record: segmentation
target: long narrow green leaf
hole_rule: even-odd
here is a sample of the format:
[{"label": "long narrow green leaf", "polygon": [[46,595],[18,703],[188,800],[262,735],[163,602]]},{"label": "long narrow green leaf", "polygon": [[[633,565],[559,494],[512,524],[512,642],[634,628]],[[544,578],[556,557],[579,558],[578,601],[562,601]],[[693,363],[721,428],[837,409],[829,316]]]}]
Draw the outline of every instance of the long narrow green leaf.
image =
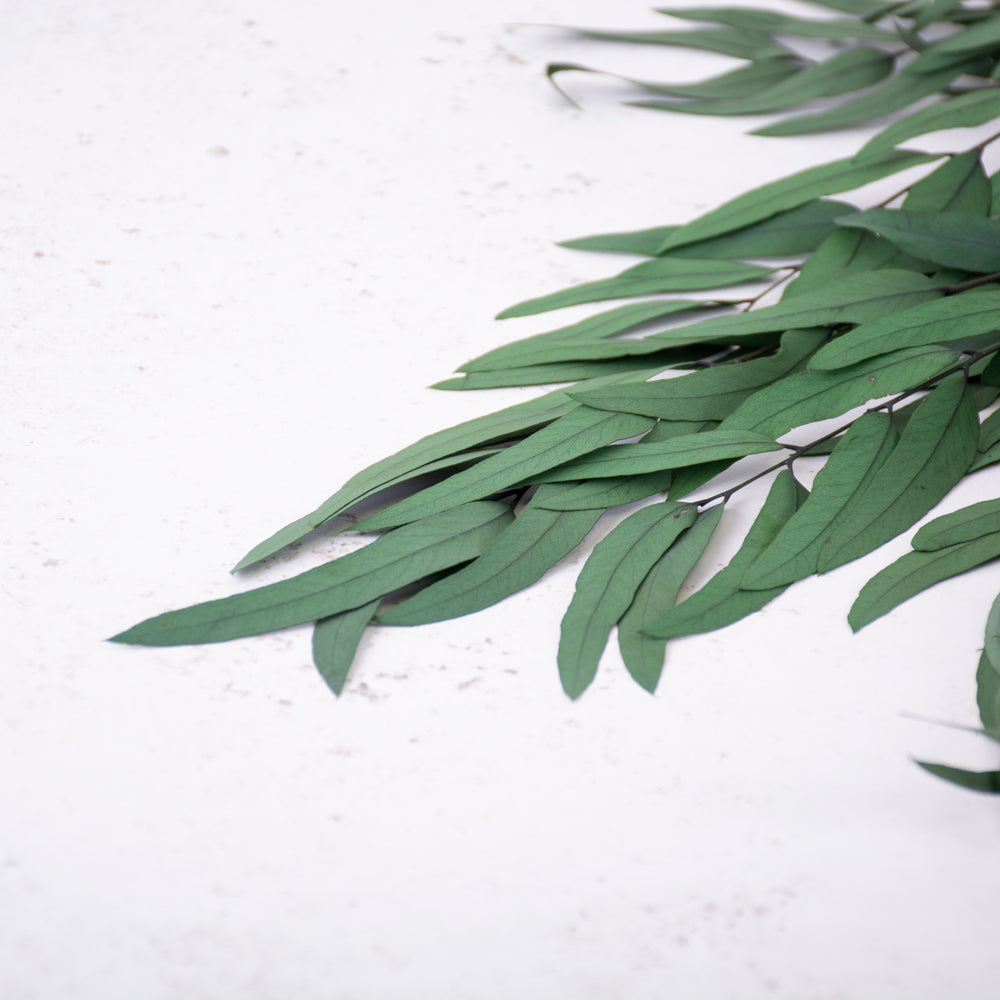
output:
[{"label": "long narrow green leaf", "polygon": [[1000,531],[1000,499],[991,499],[976,503],[932,520],[918,529],[911,542],[913,548],[922,551],[932,551],[972,541]]},{"label": "long narrow green leaf", "polygon": [[783,446],[760,434],[741,430],[732,431],[710,430],[695,434],[683,435],[665,442],[616,445],[600,449],[582,458],[546,471],[544,475],[545,482],[558,482],[602,477],[650,473],[725,459],[731,459],[781,450]]},{"label": "long narrow green leaf", "polygon": [[980,24],[966,27],[954,34],[935,42],[910,66],[914,73],[935,74],[954,65],[955,61],[982,53],[994,54],[1000,41],[1000,21],[995,16]]},{"label": "long narrow green leaf", "polygon": [[[946,65],[933,72],[919,73],[914,70],[915,62],[873,91],[845,102],[834,108],[784,119],[774,124],[754,130],[752,134],[764,136],[793,136],[849,128],[895,113],[915,103],[922,98],[939,92],[970,67],[968,62]],[[861,160],[858,166],[869,161]]]},{"label": "long narrow green leaf", "polygon": [[312,642],[313,661],[320,674],[335,695],[340,696],[358,645],[365,629],[369,624],[380,602],[378,597],[367,604],[320,619],[314,627]]},{"label": "long narrow green leaf", "polygon": [[1000,91],[996,88],[987,88],[952,97],[911,114],[885,129],[869,141],[857,154],[856,159],[881,155],[893,147],[912,138],[942,130],[963,127],[975,127],[1000,117]]},{"label": "long narrow green leaf", "polygon": [[[441,390],[464,391],[510,387],[543,385],[559,383],[580,382],[613,374],[633,373],[648,368],[653,361],[652,355],[644,353],[640,356],[589,361],[572,361],[469,373],[433,384],[430,388]],[[669,367],[674,356],[664,354],[664,368]]]},{"label": "long narrow green leaf", "polygon": [[787,469],[778,473],[763,506],[738,551],[727,565],[697,592],[655,619],[642,630],[650,636],[666,639],[712,631],[732,623],[761,608],[786,588],[781,587],[765,590],[743,591],[740,586],[744,574],[776,536],[781,527],[793,514],[805,496],[805,492]]},{"label": "long narrow green leaf", "polygon": [[156,616],[113,638],[116,642],[156,646],[218,642],[266,632],[316,620],[359,607],[409,583],[475,557],[501,532],[512,516],[506,504],[483,502],[464,506],[386,534],[365,547],[285,581],[210,602]]},{"label": "long narrow green leaf", "polygon": [[563,688],[571,698],[578,698],[592,681],[611,630],[626,611],[645,575],[682,531],[695,521],[695,508],[679,506],[665,501],[636,511],[614,528],[594,549],[579,576],[574,595],[562,621],[558,658],[559,671]]},{"label": "long narrow green leaf", "polygon": [[659,12],[675,18],[707,23],[715,23],[736,29],[812,38],[835,40],[863,40],[879,41],[894,40],[893,34],[857,18],[838,18],[822,20],[799,18],[767,10],[736,8],[658,8]]},{"label": "long narrow green leaf", "polygon": [[574,305],[643,295],[712,289],[755,281],[773,272],[773,268],[726,260],[705,260],[672,256],[670,258],[648,261],[628,269],[615,277],[581,284],[553,293],[525,301],[502,311],[496,318],[503,319],[533,315]]},{"label": "long narrow green leaf", "polygon": [[816,572],[819,554],[826,540],[849,515],[852,503],[864,492],[895,446],[898,436],[890,417],[883,413],[869,413],[857,419],[836,445],[823,469],[816,475],[811,493],[749,569],[740,584],[743,589],[766,589],[791,583]]},{"label": "long narrow green leaf", "polygon": [[547,493],[557,494],[566,490],[543,486],[532,501],[477,559],[467,566],[419,591],[416,595],[378,616],[377,621],[383,625],[409,626],[458,617],[481,610],[534,583],[546,572],[574,549],[594,526],[603,510],[558,511],[545,508],[542,504]]},{"label": "long narrow green leaf", "polygon": [[982,538],[932,551],[911,551],[885,568],[865,584],[847,616],[849,623],[855,632],[892,610],[900,604],[937,583],[1000,557],[1000,532]]},{"label": "long narrow green leaf", "polygon": [[753,61],[778,57],[794,57],[795,53],[764,33],[724,28],[696,29],[684,31],[614,31],[594,29],[568,28],[572,33],[590,39],[676,47],[707,51]]},{"label": "long narrow green leaf", "polygon": [[984,655],[994,670],[1000,673],[1000,595],[994,602],[988,615],[985,632]]},{"label": "long narrow green leaf", "polygon": [[837,416],[877,398],[906,390],[947,369],[957,360],[954,353],[933,346],[899,351],[833,371],[805,371],[782,379],[772,385],[758,391],[722,422],[722,429],[744,429],[767,435],[782,435],[800,425]]},{"label": "long narrow green leaf", "polygon": [[977,703],[982,723],[985,728],[994,732],[1000,731],[1000,671],[994,666],[984,649],[980,657],[976,675],[977,685]]},{"label": "long narrow green leaf", "polygon": [[628,414],[614,414],[580,406],[573,411],[509,448],[360,522],[361,529],[375,531],[422,518],[472,500],[484,498],[517,484],[536,481],[540,474],[611,443],[637,435],[649,429],[653,420]]},{"label": "long narrow green leaf", "polygon": [[629,101],[629,105],[643,108],[689,114],[728,116],[765,114],[783,110],[815,99],[832,97],[855,91],[878,83],[892,71],[894,59],[880,50],[861,48],[840,53],[822,63],[805,67],[793,76],[782,80],[767,90],[726,100],[687,101],[648,99]]},{"label": "long narrow green leaf", "polygon": [[639,685],[650,692],[655,691],[664,663],[666,640],[647,635],[642,630],[657,617],[674,605],[682,585],[707,547],[722,515],[724,505],[718,504],[699,515],[697,519],[657,561],[644,578],[628,609],[618,624],[618,645],[626,668]]},{"label": "long narrow green leaf", "polygon": [[713,78],[691,84],[660,83],[615,74],[574,63],[559,62],[547,65],[546,74],[560,92],[565,94],[554,79],[557,74],[568,72],[583,72],[612,77],[646,90],[675,97],[694,99],[727,99],[759,92],[772,86],[798,71],[801,66],[799,60],[790,53],[775,57],[766,57]]},{"label": "long narrow green leaf", "polygon": [[459,370],[469,373],[504,369],[549,363],[562,363],[568,360],[578,360],[566,356],[566,345],[603,340],[677,314],[687,312],[703,312],[729,303],[706,303],[690,300],[658,300],[628,304],[604,311],[579,322],[507,344],[486,353],[460,366]]},{"label": "long narrow green leaf", "polygon": [[952,376],[935,387],[920,404],[904,429],[898,444],[852,510],[850,519],[835,531],[821,553],[818,568],[819,572],[826,572],[869,552],[895,537],[931,510],[966,473],[976,452],[978,437],[978,419],[972,399],[961,376]]},{"label": "long narrow green leaf", "polygon": [[672,233],[658,249],[658,253],[735,231],[811,201],[816,198],[851,190],[911,167],[931,162],[939,157],[927,154],[894,151],[884,158],[857,164],[851,157],[804,170],[759,187],[731,200]]},{"label": "long narrow green leaf", "polygon": [[940,764],[917,760],[916,763],[925,770],[934,775],[966,789],[989,794],[1000,794],[1000,770],[995,771],[975,772]]},{"label": "long narrow green leaf", "polygon": [[1000,270],[1000,222],[965,213],[941,212],[934,214],[913,212],[900,209],[872,209],[839,219],[840,225],[868,229],[914,256],[947,266],[975,272],[988,273]]},{"label": "long narrow green leaf", "polygon": [[[795,256],[813,251],[825,237],[834,230],[834,220],[851,211],[853,207],[844,202],[826,199],[816,199],[737,231],[671,250],[669,255],[707,259],[729,258],[752,259]],[[662,226],[638,231],[605,234],[565,241],[558,245],[574,249],[628,253],[656,256],[665,240],[681,227]]]},{"label": "long narrow green leaf", "polygon": [[703,320],[644,338],[644,344],[659,343],[680,346],[693,343],[712,341],[737,342],[748,335],[819,326],[866,322],[942,296],[942,290],[933,280],[911,271],[886,268],[872,273],[851,274],[839,280],[828,282],[824,287],[783,300],[775,305],[737,314]]},{"label": "long narrow green leaf", "polygon": [[[829,370],[856,364],[870,358],[904,348],[919,347],[972,337],[1000,330],[1000,289],[977,288],[919,305],[898,314],[883,317],[858,326],[821,348],[811,359],[811,368]],[[594,391],[622,391],[614,388]]]},{"label": "long narrow green leaf", "polygon": [[978,150],[971,150],[964,153],[951,156],[932,172],[911,187],[902,204],[902,208],[911,211],[934,213],[945,211],[963,212],[982,216],[991,215],[992,194],[990,182],[983,168]]},{"label": "long narrow green leaf", "polygon": [[575,398],[589,406],[621,412],[628,412],[670,420],[722,420],[755,392],[799,367],[824,340],[826,332],[814,329],[789,331],[782,337],[780,350],[773,356],[696,371],[676,377],[632,384],[627,388],[606,387],[595,389],[580,389],[574,393]]},{"label": "long narrow green leaf", "polygon": [[652,473],[595,479],[582,481],[574,486],[571,481],[566,483],[566,490],[555,496],[547,496],[538,503],[554,510],[588,510],[599,509],[603,511],[609,508],[636,502],[659,493],[666,493],[672,480],[672,470],[666,470]]}]

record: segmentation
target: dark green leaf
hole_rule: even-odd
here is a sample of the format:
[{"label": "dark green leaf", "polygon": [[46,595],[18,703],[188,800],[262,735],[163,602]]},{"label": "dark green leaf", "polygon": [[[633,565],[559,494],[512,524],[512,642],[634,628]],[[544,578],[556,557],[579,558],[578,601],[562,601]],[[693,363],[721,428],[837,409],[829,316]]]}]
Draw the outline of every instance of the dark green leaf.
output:
[{"label": "dark green leaf", "polygon": [[696,593],[658,617],[643,629],[650,636],[666,639],[712,631],[732,623],[761,608],[786,588],[782,587],[765,590],[745,591],[740,589],[742,578],[801,503],[805,492],[787,469],[778,473],[763,506],[746,536],[742,545],[726,567],[718,573]]},{"label": "dark green leaf", "polygon": [[848,620],[853,630],[857,631],[915,595],[941,581],[965,572],[984,563],[1000,557],[1000,532],[973,541],[932,551],[911,551],[885,568],[865,584],[849,612]]},{"label": "dark green leaf", "polygon": [[649,473],[723,459],[728,459],[781,450],[783,446],[762,435],[742,430],[730,431],[710,430],[700,433],[680,436],[665,442],[616,445],[604,448],[582,458],[545,472],[544,478],[548,483],[592,478]]},{"label": "dark green leaf", "polygon": [[975,540],[1000,531],[1000,499],[992,499],[976,503],[953,512],[939,517],[921,527],[914,536],[911,543],[914,549],[924,551],[932,551]]},{"label": "dark green leaf", "polygon": [[631,437],[648,430],[652,423],[650,419],[627,414],[613,414],[581,406],[503,451],[360,522],[361,529],[375,531],[422,518],[467,502],[489,496],[517,484],[535,481],[540,474],[615,441]]},{"label": "dark green leaf", "polygon": [[916,62],[911,64],[875,90],[826,110],[787,118],[769,126],[754,130],[753,134],[764,136],[794,136],[853,127],[896,112],[913,104],[922,98],[939,92],[969,68],[967,63],[950,64],[933,72],[918,73],[914,69]]},{"label": "dark green leaf", "polygon": [[837,416],[877,398],[906,390],[945,370],[956,361],[953,353],[933,346],[894,352],[834,371],[814,371],[808,369],[798,374],[788,376],[754,394],[722,423],[724,429],[743,429],[779,436],[802,424]]},{"label": "dark green leaf", "polygon": [[873,40],[878,41],[893,40],[893,34],[857,18],[848,19],[842,18],[819,20],[798,18],[766,10],[738,8],[658,8],[659,12],[672,17],[708,23],[715,23],[736,29],[794,36],[835,40]]},{"label": "dark green leaf", "polygon": [[741,229],[820,197],[854,189],[905,169],[933,161],[937,156],[903,151],[894,151],[885,158],[860,164],[849,158],[810,168],[757,188],[737,197],[673,232],[659,248],[658,253],[705,240]]},{"label": "dark green leaf", "polygon": [[994,732],[1000,730],[1000,674],[985,652],[981,654],[976,675],[977,685],[977,703],[982,723],[985,728]]},{"label": "dark green leaf", "polygon": [[983,53],[994,54],[1000,41],[1000,20],[994,16],[980,24],[966,27],[954,34],[935,42],[916,60],[910,66],[912,72],[932,75],[956,65],[956,61]]},{"label": "dark green leaf", "polygon": [[339,696],[343,688],[358,645],[380,602],[380,598],[375,598],[367,604],[320,619],[314,627],[312,642],[313,661],[323,679],[334,693]]},{"label": "dark green leaf", "polygon": [[376,621],[383,625],[409,626],[458,617],[481,610],[534,583],[582,541],[603,511],[598,510],[564,511],[546,509],[543,504],[547,493],[555,496],[566,489],[543,486],[532,501],[477,559],[465,567],[419,591],[416,595],[380,615]]},{"label": "dark green leaf", "polygon": [[793,76],[783,80],[766,90],[725,100],[684,101],[648,99],[626,102],[633,106],[679,113],[726,116],[763,114],[783,110],[815,99],[831,97],[858,90],[876,84],[892,71],[894,60],[890,55],[874,49],[848,49],[819,64],[805,67]]},{"label": "dark green leaf", "polygon": [[942,296],[942,291],[936,283],[923,275],[904,270],[884,269],[871,273],[858,273],[827,283],[821,288],[783,300],[775,305],[746,312],[704,320],[647,337],[643,342],[677,346],[706,341],[736,342],[747,335],[819,326],[866,322]]},{"label": "dark green leaf", "polygon": [[605,509],[639,501],[658,493],[666,493],[672,478],[672,472],[668,470],[646,474],[616,477],[608,477],[580,482],[575,486],[568,482],[566,491],[556,496],[547,496],[541,503],[551,509],[564,510],[578,510]]},{"label": "dark green leaf", "polygon": [[584,283],[547,295],[525,301],[502,311],[497,318],[502,319],[527,316],[579,304],[643,295],[711,289],[750,282],[764,277],[772,272],[773,268],[726,260],[705,260],[673,256],[637,264],[613,278]]},{"label": "dark green leaf", "polygon": [[1000,116],[1000,90],[992,87],[951,97],[911,114],[882,131],[868,142],[857,155],[857,159],[880,155],[893,147],[914,137],[946,129],[979,126]]},{"label": "dark green leaf", "polygon": [[977,149],[951,156],[942,164],[911,187],[902,204],[903,209],[918,212],[934,212],[947,211],[962,212],[984,216],[991,214],[991,185],[985,174]]},{"label": "dark green leaf", "polygon": [[1000,793],[1000,771],[975,772],[935,763],[930,763],[917,760],[917,764],[929,772],[949,782],[970,790],[992,794]]},{"label": "dark green leaf", "polygon": [[[904,348],[911,348],[968,338],[1000,330],[1000,290],[980,288],[921,304],[902,312],[861,324],[821,348],[810,361],[814,369],[828,370],[851,365],[876,356]],[[623,391],[615,387],[591,392]],[[638,383],[637,388],[647,383]]]},{"label": "dark green leaf", "polygon": [[[651,360],[649,355],[644,354],[634,358],[556,363],[470,373],[435,383],[431,388],[442,390],[478,390],[518,386],[528,386],[582,381],[612,374],[636,373],[643,369],[648,370]],[[668,367],[668,361],[664,360],[664,367]]]},{"label": "dark green leaf", "polygon": [[753,61],[778,57],[794,57],[794,53],[764,33],[723,28],[714,29],[697,29],[685,31],[611,31],[595,29],[566,28],[581,37],[598,40],[667,46],[707,51]]},{"label": "dark green leaf", "polygon": [[826,540],[849,516],[852,504],[864,492],[895,446],[898,436],[889,416],[883,413],[869,413],[858,418],[840,440],[822,470],[816,475],[811,493],[749,569],[741,582],[741,587],[747,589],[766,589],[791,583],[816,572],[819,554]]},{"label": "dark green leaf", "polygon": [[697,519],[657,561],[644,578],[627,611],[618,623],[618,642],[623,661],[631,676],[645,689],[651,692],[655,690],[662,671],[667,640],[653,637],[643,633],[642,629],[665,611],[674,606],[682,584],[704,552],[722,515],[723,505],[719,504],[698,515]]},{"label": "dark green leaf", "polygon": [[988,615],[985,631],[985,641],[983,654],[994,670],[1000,674],[1000,595],[994,602]]},{"label": "dark green leaf", "polygon": [[[849,212],[853,207],[835,200],[817,199],[740,230],[669,251],[672,257],[695,257],[703,259],[731,258],[750,259],[794,256],[813,251],[827,235],[834,230],[834,220],[846,213],[837,209],[837,205]],[[667,226],[632,232],[606,234],[567,241],[559,244],[570,248],[608,252],[623,252],[655,256],[663,242],[680,227]]]},{"label": "dark green leaf", "polygon": [[971,397],[961,376],[953,376],[938,384],[922,401],[902,432],[899,443],[852,509],[850,518],[835,531],[820,555],[818,572],[825,572],[870,552],[908,528],[933,508],[966,473],[975,454],[978,437],[978,419]]},{"label": "dark green leaf", "polygon": [[573,598],[562,621],[558,660],[560,676],[564,690],[572,698],[578,697],[592,681],[611,630],[626,611],[643,579],[662,553],[670,547],[676,537],[695,520],[696,510],[663,501],[636,511],[615,527],[594,549],[579,576]]},{"label": "dark green leaf", "polygon": [[824,341],[825,333],[821,330],[792,330],[782,337],[780,350],[773,356],[739,363],[725,364],[670,378],[632,384],[625,388],[607,387],[595,389],[581,388],[576,395],[579,400],[593,407],[672,420],[721,420],[755,392],[796,368]]},{"label": "dark green leaf", "polygon": [[386,534],[365,547],[285,581],[154,617],[113,638],[115,642],[159,646],[217,642],[266,632],[316,620],[359,607],[409,583],[474,557],[490,544],[512,517],[505,504],[487,502],[468,504]]},{"label": "dark green leaf", "polygon": [[978,450],[984,452],[1000,441],[1000,410],[997,410],[981,422]]},{"label": "dark green leaf", "polygon": [[488,371],[575,360],[568,352],[567,344],[597,341],[623,333],[678,313],[704,311],[718,306],[690,300],[659,300],[629,304],[605,311],[573,324],[504,345],[462,365],[459,370],[466,372]]},{"label": "dark green leaf", "polygon": [[988,273],[1000,270],[1000,222],[965,213],[953,212],[926,213],[887,209],[872,209],[839,219],[840,225],[863,228],[873,232],[914,256],[947,266],[975,272]]}]

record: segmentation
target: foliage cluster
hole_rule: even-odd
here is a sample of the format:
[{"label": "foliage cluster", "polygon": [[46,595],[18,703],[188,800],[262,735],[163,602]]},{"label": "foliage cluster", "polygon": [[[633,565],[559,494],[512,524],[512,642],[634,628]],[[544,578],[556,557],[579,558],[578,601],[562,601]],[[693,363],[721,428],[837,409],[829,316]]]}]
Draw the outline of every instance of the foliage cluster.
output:
[{"label": "foliage cluster", "polygon": [[[520,303],[500,317],[532,315],[584,303],[630,300],[577,322],[500,347],[463,365],[445,389],[557,385],[545,395],[431,435],[355,475],[321,506],[255,547],[235,568],[253,565],[346,513],[352,529],[377,535],[369,545],[283,582],[157,616],[114,638],[150,646],[216,642],[314,621],[314,662],[334,692],[341,692],[359,639],[368,625],[409,626],[470,614],[530,585],[578,546],[608,509],[629,511],[588,555],[562,623],[558,668],[563,687],[575,699],[589,686],[613,630],[629,674],[649,692],[657,686],[668,640],[721,628],[761,608],[794,582],[870,553],[923,519],[962,479],[1000,460],[1000,223],[1000,173],[988,174],[982,153],[998,136],[946,155],[899,147],[941,129],[977,128],[1000,118],[1000,15],[993,6],[948,0],[812,0],[839,13],[803,18],[756,9],[671,9],[661,13],[699,26],[653,32],[576,31],[593,39],[709,50],[740,60],[739,68],[694,85],[635,81],[643,107],[688,114],[741,115],[809,108],[757,131],[782,137],[896,117],[855,154],[766,184],[686,223],[571,240],[565,246],[641,257],[619,274]],[[1000,497],[936,518],[914,533],[911,551],[876,574],[862,589],[848,615],[855,631],[932,585],[1000,557]],[[681,588],[740,489],[767,476],[767,498],[729,564],[679,604]],[[1000,737],[1000,596],[989,617],[977,681],[984,732]],[[877,206],[861,207],[834,197],[919,166],[923,174]],[[705,486],[744,458],[772,454],[774,463],[719,493]],[[973,773],[928,763],[928,770],[981,791],[1000,792],[1000,772]],[[827,456],[809,491],[795,477],[795,462],[805,456]],[[838,427],[798,445],[788,436],[801,427],[833,419]],[[548,75],[593,69],[559,62]]]}]

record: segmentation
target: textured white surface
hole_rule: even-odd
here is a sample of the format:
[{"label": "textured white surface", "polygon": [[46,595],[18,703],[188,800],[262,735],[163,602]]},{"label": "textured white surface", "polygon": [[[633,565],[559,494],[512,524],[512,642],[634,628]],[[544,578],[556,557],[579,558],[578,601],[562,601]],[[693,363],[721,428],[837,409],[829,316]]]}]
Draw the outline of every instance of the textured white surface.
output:
[{"label": "textured white surface", "polygon": [[[670,79],[722,69],[707,56],[598,50],[546,32],[505,30],[504,21],[661,27],[643,3],[600,0],[281,2],[9,0],[0,4],[2,274],[6,306],[3,467],[4,696],[0,708],[0,995],[6,1000],[364,1000],[382,998],[905,998],[984,996],[997,980],[998,806],[924,776],[909,754],[982,768],[996,763],[974,736],[902,718],[907,711],[975,725],[973,673],[997,570],[987,567],[851,636],[845,614],[860,584],[905,544],[792,589],[759,616],[717,634],[673,643],[657,697],[635,688],[610,648],[593,688],[576,704],[562,697],[554,664],[559,619],[575,574],[556,570],[532,590],[478,616],[415,630],[377,630],[365,641],[344,697],[335,701],[311,667],[308,629],[200,649],[134,650],[100,641],[146,616],[288,574],[355,543],[328,537],[239,580],[226,571],[255,541],[314,506],[354,471],[427,433],[520,398],[518,391],[458,395],[422,389],[486,348],[556,324],[544,318],[496,324],[489,317],[512,302],[610,271],[620,262],[553,248],[552,239],[683,220],[750,186],[854,150],[850,137],[766,140],[741,135],[752,123],[654,115],[617,107],[606,82],[567,80],[588,110],[571,109],[543,81],[546,59],[580,60]],[[990,471],[948,500],[955,507],[997,485]]]}]

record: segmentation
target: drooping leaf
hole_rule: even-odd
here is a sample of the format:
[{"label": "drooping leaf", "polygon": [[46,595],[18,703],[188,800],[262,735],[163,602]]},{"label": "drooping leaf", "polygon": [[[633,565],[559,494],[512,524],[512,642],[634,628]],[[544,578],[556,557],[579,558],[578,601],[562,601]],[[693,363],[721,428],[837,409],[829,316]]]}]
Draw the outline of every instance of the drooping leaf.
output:
[{"label": "drooping leaf", "polygon": [[[854,208],[844,202],[827,199],[815,199],[806,203],[734,232],[677,248],[668,252],[674,257],[694,257],[704,259],[732,258],[753,259],[794,256],[813,251],[834,228],[834,221]],[[605,234],[565,241],[558,245],[576,249],[628,253],[656,256],[664,241],[681,227],[662,226],[638,231]]]},{"label": "drooping leaf", "polygon": [[540,474],[613,442],[640,434],[652,425],[651,419],[628,414],[615,414],[580,406],[514,445],[445,480],[402,500],[393,506],[359,522],[362,530],[379,531],[489,496],[514,485],[535,481]]},{"label": "drooping leaf", "polygon": [[844,226],[863,228],[875,233],[914,256],[947,266],[975,272],[988,273],[1000,270],[1000,222],[970,214],[955,212],[940,212],[933,214],[896,209],[871,209],[837,220]]},{"label": "drooping leaf", "polygon": [[483,502],[469,504],[388,533],[366,546],[288,580],[151,618],[112,639],[116,642],[160,646],[218,642],[253,635],[325,618],[366,604],[402,586],[477,556],[503,529],[512,517],[506,504]]},{"label": "drooping leaf", "polygon": [[378,597],[366,604],[320,619],[314,626],[312,642],[313,661],[323,679],[336,696],[341,694],[358,645],[365,629],[369,624],[380,602]]},{"label": "drooping leaf", "polygon": [[646,635],[642,630],[664,611],[674,606],[682,584],[706,549],[723,513],[723,504],[718,504],[699,514],[697,519],[655,563],[641,583],[628,609],[618,624],[618,644],[625,665],[631,676],[646,690],[654,692],[662,671],[667,640]]},{"label": "drooping leaf", "polygon": [[853,630],[857,631],[917,594],[939,582],[1000,557],[1000,532],[976,540],[929,551],[911,551],[888,566],[866,583],[849,612],[848,620]]},{"label": "drooping leaf", "polygon": [[582,72],[610,76],[646,90],[675,97],[695,99],[726,99],[759,92],[797,72],[802,63],[790,52],[780,56],[765,57],[715,77],[694,84],[680,84],[660,83],[623,76],[574,63],[560,62],[547,65],[546,74],[558,91],[568,97],[555,81],[555,75],[566,72]]},{"label": "drooping leaf", "polygon": [[931,162],[939,157],[928,154],[894,151],[884,158],[858,163],[851,158],[838,160],[798,172],[752,190],[733,199],[673,232],[658,249],[660,253],[738,230],[821,197],[851,190],[912,167]]},{"label": "drooping leaf", "polygon": [[898,435],[889,416],[884,413],[868,413],[856,420],[834,448],[826,464],[815,477],[811,493],[748,570],[740,583],[744,589],[766,589],[789,584],[816,572],[819,554],[825,542],[849,515],[853,502],[862,495],[890,454],[898,439]]},{"label": "drooping leaf", "polygon": [[729,459],[781,450],[783,446],[760,434],[742,430],[729,431],[710,430],[700,433],[680,436],[666,442],[626,444],[602,448],[589,455],[545,472],[544,478],[548,483],[591,478],[649,473],[724,459]]},{"label": "drooping leaf", "polygon": [[873,550],[905,530],[935,506],[965,474],[975,454],[978,437],[978,418],[971,398],[962,376],[952,376],[937,385],[922,401],[907,424],[896,447],[852,509],[850,518],[835,531],[821,553],[818,568],[820,572],[826,572]]},{"label": "drooping leaf", "polygon": [[911,542],[913,549],[928,552],[971,541],[1000,531],[1000,499],[991,499],[976,503],[932,520],[918,529]]},{"label": "drooping leaf", "polygon": [[757,392],[722,422],[722,429],[744,429],[767,435],[781,435],[800,425],[837,416],[877,398],[908,390],[950,367],[957,357],[951,352],[932,346],[898,351],[832,371],[810,370],[788,376]]},{"label": "drooping leaf", "polygon": [[548,509],[542,504],[547,494],[558,494],[566,489],[543,486],[536,496],[482,554],[470,564],[425,588],[412,597],[379,615],[377,621],[383,625],[410,626],[462,616],[481,610],[532,584],[580,543],[595,524],[603,510],[564,511]]},{"label": "drooping leaf", "polygon": [[869,141],[857,154],[857,159],[880,155],[895,146],[912,138],[940,130],[979,126],[1000,116],[1000,90],[993,88],[985,88],[949,98],[913,113],[885,129]]},{"label": "drooping leaf", "polygon": [[661,554],[667,550],[680,533],[695,521],[695,509],[663,501],[636,511],[614,528],[594,549],[579,576],[574,595],[562,621],[558,658],[559,671],[563,688],[572,699],[578,697],[592,681],[611,630],[628,608],[641,582]]},{"label": "drooping leaf", "polygon": [[[900,313],[883,317],[858,326],[819,349],[809,362],[814,369],[828,370],[848,366],[876,356],[897,350],[947,342],[1000,330],[1000,289],[978,288],[915,306]],[[613,388],[593,391],[622,391]]]},{"label": "drooping leaf", "polygon": [[738,551],[726,566],[694,594],[656,618],[642,630],[650,636],[666,639],[710,631],[726,626],[761,608],[786,588],[781,587],[765,590],[744,591],[740,587],[743,576],[777,534],[783,524],[790,518],[804,498],[805,492],[786,468],[778,473],[763,505]]},{"label": "drooping leaf", "polygon": [[782,337],[780,350],[773,356],[696,371],[676,377],[632,384],[627,388],[608,387],[576,390],[575,398],[589,406],[621,412],[628,412],[670,420],[722,420],[753,393],[798,367],[824,341],[825,331],[813,330],[791,330]]},{"label": "drooping leaf", "polygon": [[638,264],[615,277],[576,285],[560,291],[525,301],[502,311],[496,318],[501,319],[528,316],[579,304],[645,295],[711,289],[752,282],[771,274],[773,268],[726,260],[705,260],[672,256]]}]

